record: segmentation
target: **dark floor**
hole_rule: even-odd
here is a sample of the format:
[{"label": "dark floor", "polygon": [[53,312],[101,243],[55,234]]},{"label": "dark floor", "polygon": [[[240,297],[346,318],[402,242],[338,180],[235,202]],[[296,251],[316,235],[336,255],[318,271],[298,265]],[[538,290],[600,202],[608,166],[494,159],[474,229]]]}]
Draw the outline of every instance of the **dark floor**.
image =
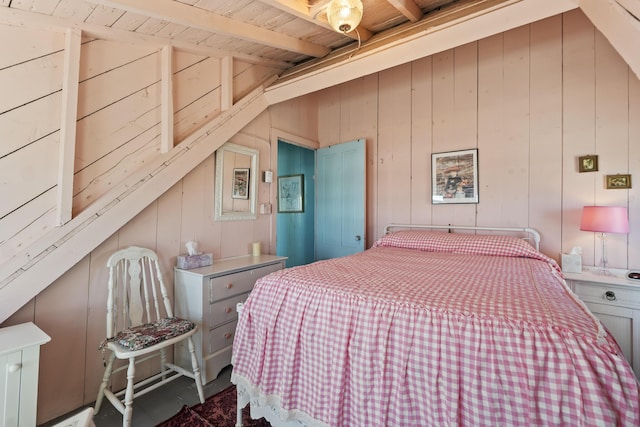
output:
[{"label": "dark floor", "polygon": [[[134,400],[132,427],[153,427],[174,415],[185,405],[192,406],[199,403],[195,382],[189,378],[183,377],[175,380],[170,383]],[[93,417],[96,427],[122,426],[122,415],[113,407],[109,401],[105,398],[99,413]],[[230,386],[231,365],[220,372],[218,378],[204,385],[205,399]],[[50,427],[84,409],[84,407],[42,425],[39,427]]]}]

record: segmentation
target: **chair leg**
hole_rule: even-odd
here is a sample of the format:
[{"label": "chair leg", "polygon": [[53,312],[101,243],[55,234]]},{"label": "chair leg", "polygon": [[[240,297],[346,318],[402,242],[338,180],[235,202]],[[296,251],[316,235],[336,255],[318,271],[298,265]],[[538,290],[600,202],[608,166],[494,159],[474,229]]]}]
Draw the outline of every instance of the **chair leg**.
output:
[{"label": "chair leg", "polygon": [[[160,351],[160,366],[161,372],[165,372],[166,370],[167,357],[165,348],[161,348]],[[162,378],[161,376],[162,381],[166,380],[167,376],[162,374]]]},{"label": "chair leg", "polygon": [[195,351],[195,347],[191,336],[188,339],[188,346],[191,357],[192,363],[192,367],[194,375],[194,378],[196,385],[200,401],[203,405],[205,402],[204,392],[203,390],[202,379],[198,362]]},{"label": "chair leg", "polygon": [[129,427],[131,426],[133,407],[134,384],[135,370],[135,358],[129,358],[129,365],[127,371],[127,387],[124,402],[125,406],[125,410],[123,414],[123,427]]},{"label": "chair leg", "polygon": [[104,392],[106,388],[110,378],[115,357],[115,354],[111,352],[105,369],[101,385],[100,386],[94,410],[94,414],[97,414],[99,411],[105,395]]}]

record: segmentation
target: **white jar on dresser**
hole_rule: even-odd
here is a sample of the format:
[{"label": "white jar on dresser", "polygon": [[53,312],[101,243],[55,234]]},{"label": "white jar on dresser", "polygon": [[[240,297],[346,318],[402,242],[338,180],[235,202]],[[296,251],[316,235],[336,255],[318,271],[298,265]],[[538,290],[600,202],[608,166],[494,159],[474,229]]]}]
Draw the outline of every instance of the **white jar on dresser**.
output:
[{"label": "white jar on dresser", "polygon": [[39,364],[40,346],[50,341],[50,337],[35,325],[30,322],[0,329],[0,426],[27,426],[32,427],[36,425]]},{"label": "white jar on dresser", "polygon": [[598,274],[597,270],[591,269],[585,269],[580,273],[563,273],[569,286],[577,295],[611,332],[620,346],[625,356],[630,363],[636,375],[640,380],[640,281],[627,279],[625,275],[627,270],[612,269],[608,270],[611,275]]},{"label": "white jar on dresser", "polygon": [[[246,256],[214,260],[213,265],[187,270],[175,268],[175,315],[195,322],[200,330],[193,337],[204,384],[216,378],[222,369],[231,363],[232,344],[237,322],[236,303],[244,302],[258,279],[268,274],[284,268],[286,257],[267,255]],[[175,345],[175,363],[191,371],[191,359],[186,344]]]}]

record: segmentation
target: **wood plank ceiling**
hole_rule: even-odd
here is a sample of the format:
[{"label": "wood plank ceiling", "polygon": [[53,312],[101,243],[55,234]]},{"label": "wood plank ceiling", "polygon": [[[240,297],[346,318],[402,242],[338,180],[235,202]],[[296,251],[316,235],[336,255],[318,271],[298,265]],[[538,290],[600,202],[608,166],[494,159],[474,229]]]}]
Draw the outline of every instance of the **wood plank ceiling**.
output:
[{"label": "wood plank ceiling", "polygon": [[394,30],[436,16],[447,16],[458,19],[468,13],[477,13],[479,9],[493,7],[507,0],[363,0],[364,12],[362,21],[356,31],[346,34],[335,32],[328,23],[325,10],[330,0],[92,0],[0,0],[0,6],[4,6],[16,14],[27,12],[54,17],[61,24],[79,26],[86,35],[100,37],[106,34],[95,29],[102,27],[113,30],[122,37],[124,31],[179,48],[217,57],[232,56],[244,61],[267,64],[285,70],[315,59],[326,57],[333,51],[349,46],[366,44],[369,40],[386,36]]}]

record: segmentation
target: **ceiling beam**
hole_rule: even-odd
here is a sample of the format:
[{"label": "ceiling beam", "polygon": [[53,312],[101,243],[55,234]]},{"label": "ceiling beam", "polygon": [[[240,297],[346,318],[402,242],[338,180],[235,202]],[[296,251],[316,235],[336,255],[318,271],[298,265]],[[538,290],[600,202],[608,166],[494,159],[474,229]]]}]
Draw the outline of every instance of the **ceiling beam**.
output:
[{"label": "ceiling beam", "polygon": [[395,31],[390,31],[386,37],[375,37],[359,49],[350,47],[311,64],[298,67],[284,73],[281,78],[264,91],[270,105],[323,89],[425,57],[519,27],[578,7],[576,0],[489,0],[485,2],[464,0],[457,3],[458,7],[451,13],[435,14],[416,23],[400,27]]},{"label": "ceiling beam", "polygon": [[386,0],[399,11],[408,19],[412,22],[416,22],[422,19],[424,15],[422,11],[416,4],[413,0]]},{"label": "ceiling beam", "polygon": [[330,52],[329,48],[246,23],[229,18],[209,11],[171,0],[92,0],[92,2],[101,5],[156,18],[218,34],[223,34],[271,47],[315,57],[323,57]]},{"label": "ceiling beam", "polygon": [[[318,8],[314,8],[312,13],[312,8],[305,2],[298,0],[259,0],[263,3],[311,23],[315,25],[331,31],[335,31],[326,18],[326,7]],[[359,25],[358,30],[360,41],[365,41],[371,38],[373,33],[367,29]],[[358,40],[358,34],[354,31],[344,34],[351,39]]]},{"label": "ceiling beam", "polygon": [[630,13],[636,17],[634,18],[640,19],[640,0],[617,0],[618,3]]},{"label": "ceiling beam", "polygon": [[594,25],[607,39],[613,47],[627,63],[636,76],[640,79],[640,21],[626,9],[614,0],[579,0],[578,5]]},{"label": "ceiling beam", "polygon": [[205,46],[201,44],[196,44],[185,41],[177,40],[107,27],[100,25],[76,22],[69,19],[40,14],[6,7],[0,7],[0,24],[21,27],[58,32],[65,32],[69,29],[77,29],[82,31],[83,36],[124,43],[133,43],[154,46],[160,49],[169,45],[181,51],[216,58],[223,58],[227,56],[232,56],[238,61],[282,69],[290,68],[292,63],[267,59],[258,56],[238,53]]}]

